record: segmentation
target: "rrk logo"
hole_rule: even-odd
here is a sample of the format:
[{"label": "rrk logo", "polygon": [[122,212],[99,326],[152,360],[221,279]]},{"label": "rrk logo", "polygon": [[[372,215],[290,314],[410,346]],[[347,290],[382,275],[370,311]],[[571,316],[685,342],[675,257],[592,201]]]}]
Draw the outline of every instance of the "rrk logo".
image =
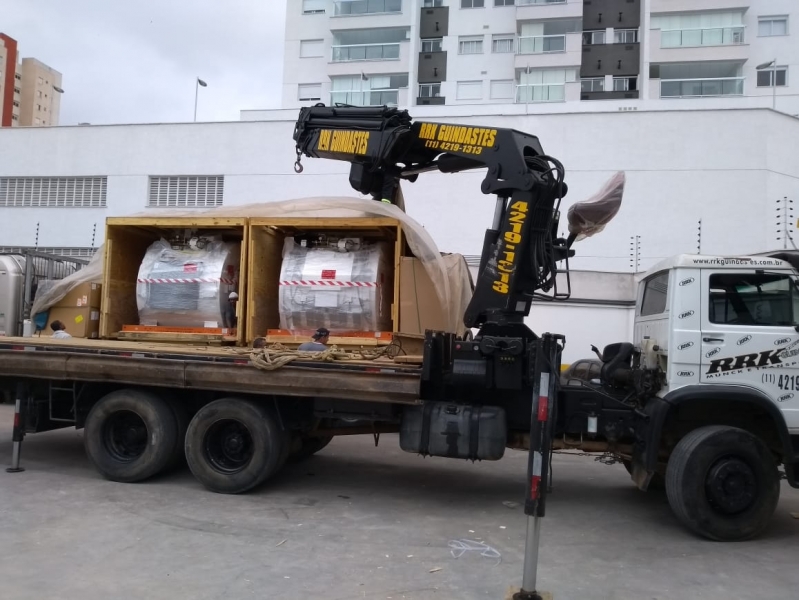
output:
[{"label": "rrk logo", "polygon": [[694,282],[696,280],[692,277],[690,277],[680,281],[678,285],[682,287],[690,284]]},{"label": "rrk logo", "polygon": [[693,371],[679,371],[676,376],[683,377],[691,377],[695,374],[694,373]]},{"label": "rrk logo", "polygon": [[737,345],[741,346],[751,341],[752,337],[751,335],[746,335],[737,341]]},{"label": "rrk logo", "polygon": [[690,310],[680,314],[678,317],[680,319],[684,319],[689,317],[695,314],[694,310]]},{"label": "rrk logo", "polygon": [[678,346],[678,350],[684,350],[689,348],[693,346],[694,344],[694,342],[689,341]]}]

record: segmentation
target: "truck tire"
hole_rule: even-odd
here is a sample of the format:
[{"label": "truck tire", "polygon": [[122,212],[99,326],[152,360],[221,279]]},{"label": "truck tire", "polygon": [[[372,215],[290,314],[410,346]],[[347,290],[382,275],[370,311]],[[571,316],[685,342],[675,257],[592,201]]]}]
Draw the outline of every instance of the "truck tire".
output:
[{"label": "truck tire", "polygon": [[166,401],[148,392],[132,389],[121,389],[106,395],[92,407],[85,421],[84,444],[88,457],[98,471],[108,479],[120,482],[134,482],[146,479],[158,473],[168,466],[177,445],[178,427],[174,414]]},{"label": "truck tire", "polygon": [[724,426],[705,426],[690,432],[677,444],[668,461],[666,475],[666,490],[669,503],[677,519],[694,533],[716,541],[734,541],[750,539],[763,531],[775,511],[780,496],[780,487],[777,462],[764,442],[757,437],[742,429]]},{"label": "truck tire", "polygon": [[259,485],[275,473],[284,463],[288,454],[289,437],[281,428],[272,410],[244,399],[224,398],[210,403],[199,410],[189,424],[185,442],[185,453],[190,470],[202,485],[213,492],[233,494],[245,492]]},{"label": "truck tire", "polygon": [[304,461],[323,449],[332,441],[333,436],[317,437],[309,437],[300,435],[298,440],[300,445],[299,449],[290,454],[287,462],[291,464],[296,464]]}]

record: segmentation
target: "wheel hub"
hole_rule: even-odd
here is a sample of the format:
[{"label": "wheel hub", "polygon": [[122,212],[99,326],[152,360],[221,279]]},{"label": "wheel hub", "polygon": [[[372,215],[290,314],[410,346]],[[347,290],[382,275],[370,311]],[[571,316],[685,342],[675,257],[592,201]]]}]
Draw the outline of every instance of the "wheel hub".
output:
[{"label": "wheel hub", "polygon": [[706,491],[708,499],[714,507],[726,514],[736,514],[742,512],[751,506],[758,493],[756,477],[751,467],[739,458],[729,457],[718,460],[710,469],[706,479]]},{"label": "wheel hub", "polygon": [[129,462],[138,458],[145,452],[147,445],[148,433],[146,425],[140,416],[130,411],[118,411],[109,417],[104,427],[102,436],[104,445],[111,456],[119,462]]},{"label": "wheel hub", "polygon": [[253,454],[253,442],[250,432],[243,423],[233,420],[223,420],[215,423],[209,428],[204,437],[204,451],[206,458],[215,470],[227,474],[235,473],[244,469],[249,463]]}]

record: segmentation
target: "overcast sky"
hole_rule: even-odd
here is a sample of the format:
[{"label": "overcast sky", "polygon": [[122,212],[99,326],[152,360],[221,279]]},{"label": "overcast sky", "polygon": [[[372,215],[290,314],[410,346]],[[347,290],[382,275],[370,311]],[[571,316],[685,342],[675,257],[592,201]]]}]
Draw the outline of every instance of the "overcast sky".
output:
[{"label": "overcast sky", "polygon": [[207,82],[209,87],[200,88],[198,121],[238,120],[240,109],[280,107],[285,0],[0,0],[0,31],[17,40],[21,57],[35,57],[62,73],[65,93],[62,99],[60,125],[73,125],[83,121],[95,124],[192,121],[193,117],[196,76]]}]

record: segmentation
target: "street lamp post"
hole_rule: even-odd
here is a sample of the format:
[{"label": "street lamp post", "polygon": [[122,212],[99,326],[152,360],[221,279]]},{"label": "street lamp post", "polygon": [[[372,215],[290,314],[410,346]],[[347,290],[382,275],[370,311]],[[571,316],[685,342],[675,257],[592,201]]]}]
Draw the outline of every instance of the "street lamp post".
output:
[{"label": "street lamp post", "polygon": [[195,99],[194,112],[194,122],[196,122],[197,117],[198,95],[200,86],[207,87],[207,83],[198,77],[196,79]]},{"label": "street lamp post", "polygon": [[756,70],[759,71],[765,70],[771,68],[771,76],[772,98],[772,106],[773,110],[776,110],[776,97],[777,75],[777,60],[776,58],[771,61],[756,66]]}]

